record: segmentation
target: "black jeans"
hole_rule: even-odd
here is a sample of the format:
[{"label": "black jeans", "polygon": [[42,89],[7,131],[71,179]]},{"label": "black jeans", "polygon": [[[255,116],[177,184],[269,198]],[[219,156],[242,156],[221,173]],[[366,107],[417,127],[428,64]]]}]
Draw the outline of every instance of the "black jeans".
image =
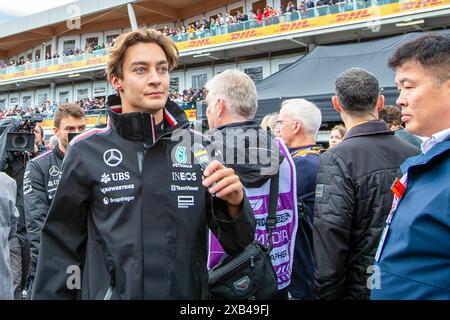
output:
[{"label": "black jeans", "polygon": [[11,238],[9,242],[10,250],[10,258],[11,270],[13,278],[14,295],[14,299],[18,300],[22,300],[22,292],[25,288],[26,285],[30,267],[30,251],[29,244],[27,239],[19,235],[16,235]]}]

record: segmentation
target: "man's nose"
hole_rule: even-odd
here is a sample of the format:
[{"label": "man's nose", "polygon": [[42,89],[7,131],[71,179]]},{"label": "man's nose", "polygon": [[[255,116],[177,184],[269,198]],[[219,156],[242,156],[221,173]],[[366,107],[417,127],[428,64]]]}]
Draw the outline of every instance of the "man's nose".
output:
[{"label": "man's nose", "polygon": [[149,79],[149,84],[156,85],[157,85],[161,84],[161,80],[159,75],[156,69],[151,69]]},{"label": "man's nose", "polygon": [[403,92],[400,92],[399,96],[396,101],[397,106],[402,107],[404,107],[406,105],[406,101],[402,93]]}]

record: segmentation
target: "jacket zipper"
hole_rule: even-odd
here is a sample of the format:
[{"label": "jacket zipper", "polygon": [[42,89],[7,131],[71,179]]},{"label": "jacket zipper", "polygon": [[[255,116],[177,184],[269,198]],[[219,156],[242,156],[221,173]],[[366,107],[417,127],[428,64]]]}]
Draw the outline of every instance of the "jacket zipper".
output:
[{"label": "jacket zipper", "polygon": [[112,295],[114,287],[115,287],[115,272],[114,268],[110,263],[108,266],[108,272],[110,275],[110,283],[107,291],[103,300],[111,300]]}]

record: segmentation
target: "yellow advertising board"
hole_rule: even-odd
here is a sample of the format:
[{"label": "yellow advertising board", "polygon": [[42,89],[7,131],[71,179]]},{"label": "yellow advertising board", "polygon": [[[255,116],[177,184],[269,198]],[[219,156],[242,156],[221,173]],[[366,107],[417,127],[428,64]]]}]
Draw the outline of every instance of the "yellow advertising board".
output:
[{"label": "yellow advertising board", "polygon": [[195,109],[190,109],[188,110],[184,110],[189,121],[192,122],[197,120],[197,110]]},{"label": "yellow advertising board", "polygon": [[27,70],[10,74],[0,75],[0,81],[35,76],[33,75],[52,73],[65,71],[76,70],[82,68],[94,66],[103,64],[107,62],[107,56],[102,56],[97,58],[93,58],[71,62],[55,65]]},{"label": "yellow advertising board", "polygon": [[[97,115],[88,115],[84,118],[86,119],[86,124],[88,127],[92,127],[98,124],[105,124],[106,122],[106,116],[104,115],[101,116]],[[47,119],[42,122],[42,127],[48,129],[48,128],[52,128],[54,127],[54,123],[53,119]]]},{"label": "yellow advertising board", "polygon": [[215,45],[234,42],[249,39],[254,39],[301,30],[308,30],[316,28],[340,25],[347,23],[365,21],[373,21],[379,18],[423,9],[436,8],[441,6],[450,5],[450,0],[414,0],[410,1],[400,2],[384,5],[371,7],[363,9],[344,12],[283,23],[237,32],[200,39],[176,43],[179,51],[190,50]]}]

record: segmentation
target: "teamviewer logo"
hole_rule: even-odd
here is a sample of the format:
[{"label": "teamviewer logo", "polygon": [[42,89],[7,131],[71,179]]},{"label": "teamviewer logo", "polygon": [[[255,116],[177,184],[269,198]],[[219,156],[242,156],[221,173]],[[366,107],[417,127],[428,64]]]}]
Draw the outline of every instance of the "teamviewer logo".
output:
[{"label": "teamviewer logo", "polygon": [[188,208],[194,206],[194,196],[178,196],[178,208]]}]

